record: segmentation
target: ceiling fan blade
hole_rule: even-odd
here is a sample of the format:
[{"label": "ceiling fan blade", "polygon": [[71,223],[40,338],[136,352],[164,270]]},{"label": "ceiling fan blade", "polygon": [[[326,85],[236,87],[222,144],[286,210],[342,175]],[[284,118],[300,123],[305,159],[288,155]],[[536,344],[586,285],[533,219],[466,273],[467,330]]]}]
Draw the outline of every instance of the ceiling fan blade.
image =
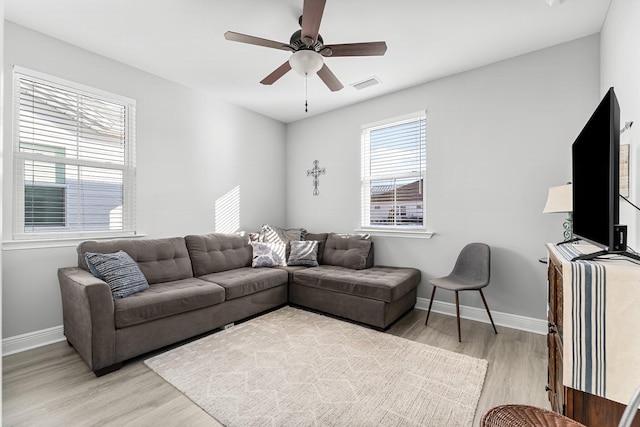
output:
[{"label": "ceiling fan blade", "polygon": [[325,6],[326,0],[304,0],[302,19],[301,39],[308,47],[317,41],[320,24]]},{"label": "ceiling fan blade", "polygon": [[340,91],[343,87],[341,83],[325,63],[322,68],[317,72],[318,75],[331,91]]},{"label": "ceiling fan blade", "polygon": [[[384,55],[387,49],[387,44],[383,41],[379,42],[373,42],[355,43],[343,44],[325,45],[323,49],[319,52],[324,56],[338,57],[351,56],[380,56]],[[331,50],[331,54],[323,52],[326,48]]]},{"label": "ceiling fan blade", "polygon": [[271,85],[279,79],[291,69],[291,67],[288,61],[284,63],[270,74],[261,81],[259,82],[264,85]]},{"label": "ceiling fan blade", "polygon": [[283,43],[261,38],[243,34],[230,31],[226,31],[224,35],[225,39],[227,40],[271,48],[291,51],[293,49],[287,44]]}]

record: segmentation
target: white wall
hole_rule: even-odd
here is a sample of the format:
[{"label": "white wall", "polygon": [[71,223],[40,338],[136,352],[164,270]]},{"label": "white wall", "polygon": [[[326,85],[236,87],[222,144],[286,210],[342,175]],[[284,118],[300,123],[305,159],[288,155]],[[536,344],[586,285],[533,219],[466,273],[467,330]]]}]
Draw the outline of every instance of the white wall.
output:
[{"label": "white wall", "polygon": [[[442,79],[289,125],[280,123],[217,100],[214,94],[203,94],[6,22],[3,117],[4,121],[2,173],[4,241],[11,240],[11,160],[5,154],[11,150],[11,65],[16,64],[130,97],[138,100],[138,221],[140,231],[154,237],[213,231],[215,201],[237,185],[241,188],[241,228],[254,229],[264,222],[306,227],[311,231],[351,231],[359,226],[359,125],[423,109],[428,111],[429,156],[427,222],[436,235],[430,240],[375,237],[377,263],[416,266],[424,273],[418,296],[429,297],[428,279],[448,273],[460,248],[469,241],[481,240],[493,245],[493,281],[486,293],[491,310],[545,319],[545,266],[536,261],[545,254],[543,243],[560,240],[562,214],[541,215],[547,188],[570,180],[570,145],[606,89],[614,85],[621,103],[622,121],[636,120],[634,128],[623,136],[622,143],[632,143],[632,197],[638,205],[640,148],[637,136],[640,131],[639,46],[639,3],[634,0],[613,0],[601,37],[596,35]],[[18,249],[5,243],[1,258],[3,286],[3,337],[8,337],[62,325],[60,299],[55,271],[59,266],[75,264],[75,247]],[[311,179],[305,175],[316,158],[328,173],[320,177],[320,196],[312,196]],[[630,244],[640,241],[637,215],[623,206],[622,221],[630,225]],[[482,307],[478,297],[462,294],[461,304]],[[448,293],[440,292],[437,300],[454,301]]]},{"label": "white wall", "polygon": [[[360,125],[424,109],[427,109],[427,194],[426,219],[429,229],[437,234],[431,239],[375,238],[377,264],[413,266],[422,270],[423,279],[418,291],[420,297],[430,297],[427,279],[448,274],[461,248],[471,241],[484,241],[492,246],[492,284],[485,292],[491,310],[538,319],[546,319],[546,267],[537,260],[546,255],[544,244],[561,240],[563,214],[541,214],[549,187],[570,181],[570,146],[599,100],[599,35],[588,37],[431,82],[409,89],[291,124],[287,128],[287,226],[304,226],[312,232],[330,231],[350,232],[359,227]],[[312,196],[311,180],[305,174],[316,158],[327,171],[320,178],[320,196]],[[478,293],[462,293],[462,305],[483,307]],[[453,302],[452,293],[442,291],[435,296],[437,300]]]},{"label": "white wall", "polygon": [[[5,95],[4,88],[4,7],[4,0],[0,0],[0,105],[3,105]],[[0,144],[0,242],[3,238],[2,225],[2,212],[4,196],[3,189],[3,162],[4,156],[2,144]],[[0,114],[0,135],[2,135],[5,126],[2,114]],[[2,306],[2,278],[0,274],[0,307]],[[0,273],[2,273],[2,258],[0,255]],[[0,331],[2,326],[2,320],[0,317]],[[2,361],[0,358],[0,370],[2,367]],[[2,397],[2,393],[0,390],[0,398]]]},{"label": "white wall", "polygon": [[[620,104],[621,122],[621,127],[628,121],[634,121],[632,128],[621,135],[621,144],[630,144],[630,199],[635,204],[640,206],[640,132],[640,54],[640,25],[640,3],[636,0],[612,0],[605,23],[601,33],[601,69],[600,90],[602,97],[609,87],[614,87]],[[628,225],[628,245],[636,250],[640,250],[640,213],[624,201],[620,201],[620,223]]]},{"label": "white wall", "polygon": [[[132,98],[137,99],[137,192],[138,230],[151,238],[211,232],[215,231],[215,202],[236,187],[240,188],[240,229],[256,230],[264,221],[279,224],[285,223],[284,195],[285,177],[285,124],[215,99],[215,95],[198,92],[48,37],[6,21],[5,52],[5,96],[3,111],[5,123],[11,124],[11,66],[18,65]],[[58,248],[20,248],[11,243],[13,214],[11,197],[5,197],[3,209],[4,218],[3,229],[4,239],[2,255],[3,297],[3,338],[62,325],[61,304],[56,271],[58,267],[76,265],[75,244]],[[11,156],[4,155],[3,190],[5,195],[12,195]],[[9,153],[12,147],[11,128],[9,124],[4,130],[4,153]]]}]

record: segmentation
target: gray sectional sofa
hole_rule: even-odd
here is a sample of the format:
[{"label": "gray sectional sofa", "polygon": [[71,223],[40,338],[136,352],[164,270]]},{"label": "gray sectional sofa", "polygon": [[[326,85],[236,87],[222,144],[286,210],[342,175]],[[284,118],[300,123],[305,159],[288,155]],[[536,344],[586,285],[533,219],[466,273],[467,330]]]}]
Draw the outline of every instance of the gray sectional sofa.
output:
[{"label": "gray sectional sofa", "polygon": [[[317,267],[296,267],[252,268],[252,247],[247,237],[234,234],[215,234],[157,239],[130,239],[84,242],[78,246],[78,267],[61,268],[58,273],[63,305],[64,333],[69,344],[74,347],[98,377],[119,368],[125,360],[224,326],[289,303],[353,320],[383,330],[416,304],[416,288],[420,281],[420,270],[410,268],[373,266],[373,244],[363,246],[360,238],[330,234],[307,234],[306,239],[320,241]],[[113,253],[123,250],[133,259],[149,284],[148,289],[120,299],[114,299],[109,285],[91,273],[85,259],[85,253]]]}]

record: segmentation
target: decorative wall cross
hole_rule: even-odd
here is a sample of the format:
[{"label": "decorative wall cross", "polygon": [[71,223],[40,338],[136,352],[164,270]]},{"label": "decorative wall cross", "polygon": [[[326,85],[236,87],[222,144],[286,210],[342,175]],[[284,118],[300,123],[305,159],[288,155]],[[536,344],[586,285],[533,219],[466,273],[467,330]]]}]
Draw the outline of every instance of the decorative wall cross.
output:
[{"label": "decorative wall cross", "polygon": [[309,170],[307,170],[307,176],[312,176],[313,178],[313,188],[314,186],[313,195],[315,196],[319,195],[319,189],[318,191],[319,182],[319,178],[318,180],[319,175],[325,174],[325,168],[318,168],[319,162],[318,160],[314,160],[313,164],[313,168]]}]

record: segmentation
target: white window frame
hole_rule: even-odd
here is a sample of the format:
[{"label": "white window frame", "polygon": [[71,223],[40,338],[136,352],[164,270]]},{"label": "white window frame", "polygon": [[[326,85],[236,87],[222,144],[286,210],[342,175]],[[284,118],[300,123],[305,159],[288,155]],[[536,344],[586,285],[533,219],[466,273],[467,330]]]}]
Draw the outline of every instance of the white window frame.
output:
[{"label": "white window frame", "polygon": [[[14,66],[13,71],[13,172],[13,241],[73,240],[77,239],[137,236],[136,223],[136,101],[133,99],[18,66]],[[24,79],[56,87],[82,95],[126,106],[124,164],[91,160],[58,157],[43,157],[39,153],[20,152],[20,79]],[[88,231],[90,230],[72,231],[62,230],[29,232],[25,232],[25,180],[25,160],[52,162],[55,158],[55,163],[84,167],[95,167],[122,171],[123,181],[122,230]]]},{"label": "white window frame", "polygon": [[424,144],[421,149],[426,158],[427,143],[426,138],[426,111],[422,110],[417,112],[395,117],[361,126],[361,224],[357,232],[363,232],[379,236],[429,238],[434,234],[427,229],[425,207],[427,206],[426,199],[426,161],[421,163],[419,174],[422,180],[423,187],[421,203],[423,207],[423,222],[421,226],[395,225],[371,225],[371,181],[386,179],[399,179],[416,176],[415,173],[394,173],[376,176],[371,174],[370,162],[371,158],[369,137],[371,132],[382,128],[400,125],[421,120],[425,121],[425,131]]}]

